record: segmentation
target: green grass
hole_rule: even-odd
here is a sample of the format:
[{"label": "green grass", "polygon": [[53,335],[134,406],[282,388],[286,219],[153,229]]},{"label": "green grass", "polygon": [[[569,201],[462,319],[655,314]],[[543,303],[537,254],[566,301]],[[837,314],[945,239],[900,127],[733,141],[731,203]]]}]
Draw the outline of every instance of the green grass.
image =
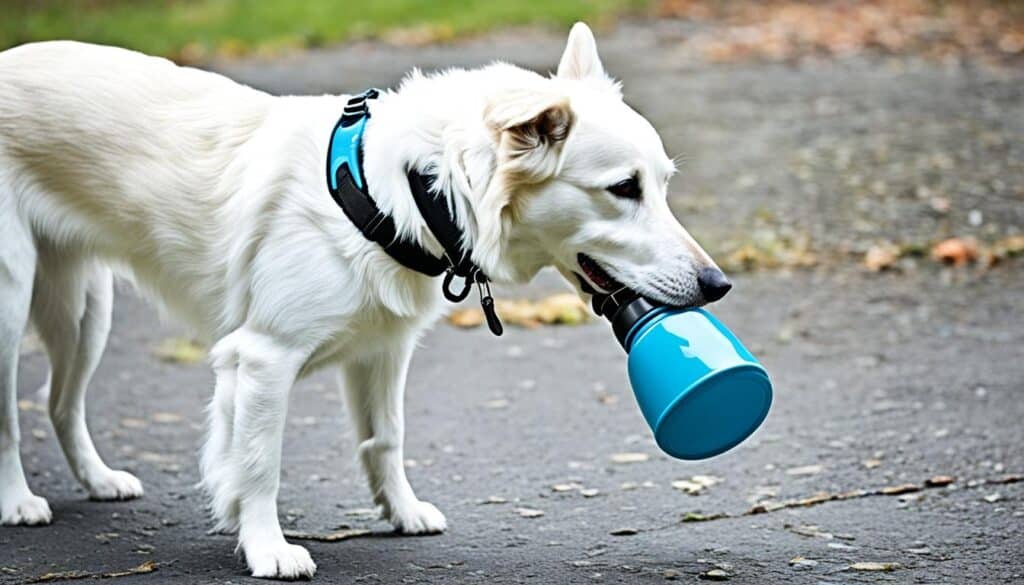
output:
[{"label": "green grass", "polygon": [[322,45],[355,39],[385,36],[396,30],[414,30],[407,38],[445,39],[510,25],[567,25],[578,19],[600,24],[625,12],[635,11],[650,4],[649,0],[361,0],[81,0],[0,0],[0,49],[31,41],[54,39],[71,39],[117,45],[159,55],[180,56],[190,52],[199,57],[212,51],[230,54]]}]

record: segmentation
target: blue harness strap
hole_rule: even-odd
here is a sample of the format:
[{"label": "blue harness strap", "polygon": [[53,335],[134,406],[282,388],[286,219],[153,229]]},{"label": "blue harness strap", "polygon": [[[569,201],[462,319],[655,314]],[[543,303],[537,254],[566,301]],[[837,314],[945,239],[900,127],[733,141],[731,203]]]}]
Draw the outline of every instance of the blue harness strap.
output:
[{"label": "blue harness strap", "polygon": [[[501,335],[503,328],[498,318],[490,292],[489,279],[471,259],[471,252],[462,242],[462,231],[443,197],[432,191],[433,180],[412,169],[408,171],[409,186],[416,205],[428,228],[445,250],[441,258],[435,257],[415,243],[400,238],[393,218],[381,211],[369,192],[361,162],[363,134],[370,115],[368,101],[378,97],[379,91],[370,89],[349,99],[340,118],[334,128],[329,141],[326,168],[328,190],[334,200],[365,238],[378,244],[393,258],[405,267],[430,276],[446,275],[441,288],[445,296],[451,302],[459,302],[468,295],[473,284],[477,284],[489,328],[495,335]],[[457,276],[465,279],[462,291],[452,291],[452,281]]]},{"label": "blue harness strap", "polygon": [[432,256],[413,242],[399,238],[395,224],[391,217],[380,210],[368,191],[361,162],[362,139],[366,124],[370,116],[367,101],[379,95],[376,89],[370,89],[349,99],[330,139],[327,160],[327,183],[330,194],[349,219],[367,239],[378,244],[399,263],[413,270],[432,276],[437,276],[445,272],[449,265],[445,259]]}]

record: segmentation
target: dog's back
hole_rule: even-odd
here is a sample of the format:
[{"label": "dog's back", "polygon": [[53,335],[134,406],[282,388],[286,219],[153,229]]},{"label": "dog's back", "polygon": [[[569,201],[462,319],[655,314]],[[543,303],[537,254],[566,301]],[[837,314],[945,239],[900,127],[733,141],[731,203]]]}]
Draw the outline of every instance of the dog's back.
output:
[{"label": "dog's back", "polygon": [[[121,49],[71,42],[48,42],[22,46],[0,54],[0,169],[36,225],[55,235],[67,235],[70,231],[47,225],[61,217],[52,208],[71,208],[88,226],[96,237],[131,237],[136,244],[151,236],[148,218],[152,213],[197,212],[197,207],[212,212],[218,201],[217,185],[237,149],[265,119],[270,97],[214,74],[176,66],[168,61]],[[40,198],[47,198],[48,209],[35,216]],[[104,248],[104,241],[76,242]]]}]

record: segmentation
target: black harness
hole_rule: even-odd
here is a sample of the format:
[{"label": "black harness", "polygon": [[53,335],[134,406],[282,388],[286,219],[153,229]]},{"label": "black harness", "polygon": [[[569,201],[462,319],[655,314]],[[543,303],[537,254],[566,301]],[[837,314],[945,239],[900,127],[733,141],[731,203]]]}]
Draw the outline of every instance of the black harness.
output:
[{"label": "black harness", "polygon": [[[407,268],[432,277],[445,274],[442,289],[445,298],[452,302],[460,302],[467,297],[473,284],[477,285],[481,304],[491,333],[502,335],[503,327],[494,307],[489,278],[471,259],[472,249],[463,243],[463,235],[455,216],[455,208],[449,209],[445,195],[432,189],[434,178],[410,168],[407,173],[408,182],[415,204],[427,227],[444,250],[442,258],[434,256],[414,242],[400,238],[393,218],[382,212],[368,191],[362,166],[362,136],[366,121],[370,116],[367,100],[378,98],[378,90],[371,89],[349,99],[339,120],[332,131],[327,158],[327,187],[333,199],[367,240],[377,243],[394,259]],[[465,279],[460,291],[451,290],[455,277]]]}]

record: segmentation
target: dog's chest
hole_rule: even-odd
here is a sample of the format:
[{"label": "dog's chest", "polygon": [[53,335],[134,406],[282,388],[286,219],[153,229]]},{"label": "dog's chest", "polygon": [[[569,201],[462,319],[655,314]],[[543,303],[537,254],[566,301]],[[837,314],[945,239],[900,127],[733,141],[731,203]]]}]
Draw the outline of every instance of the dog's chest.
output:
[{"label": "dog's chest", "polygon": [[440,317],[444,308],[441,301],[433,299],[430,303],[424,304],[421,311],[414,316],[399,315],[382,306],[366,307],[339,324],[335,333],[324,341],[313,353],[303,369],[305,373],[309,373],[325,365],[356,360],[386,352],[393,352],[416,341],[424,331]]}]

